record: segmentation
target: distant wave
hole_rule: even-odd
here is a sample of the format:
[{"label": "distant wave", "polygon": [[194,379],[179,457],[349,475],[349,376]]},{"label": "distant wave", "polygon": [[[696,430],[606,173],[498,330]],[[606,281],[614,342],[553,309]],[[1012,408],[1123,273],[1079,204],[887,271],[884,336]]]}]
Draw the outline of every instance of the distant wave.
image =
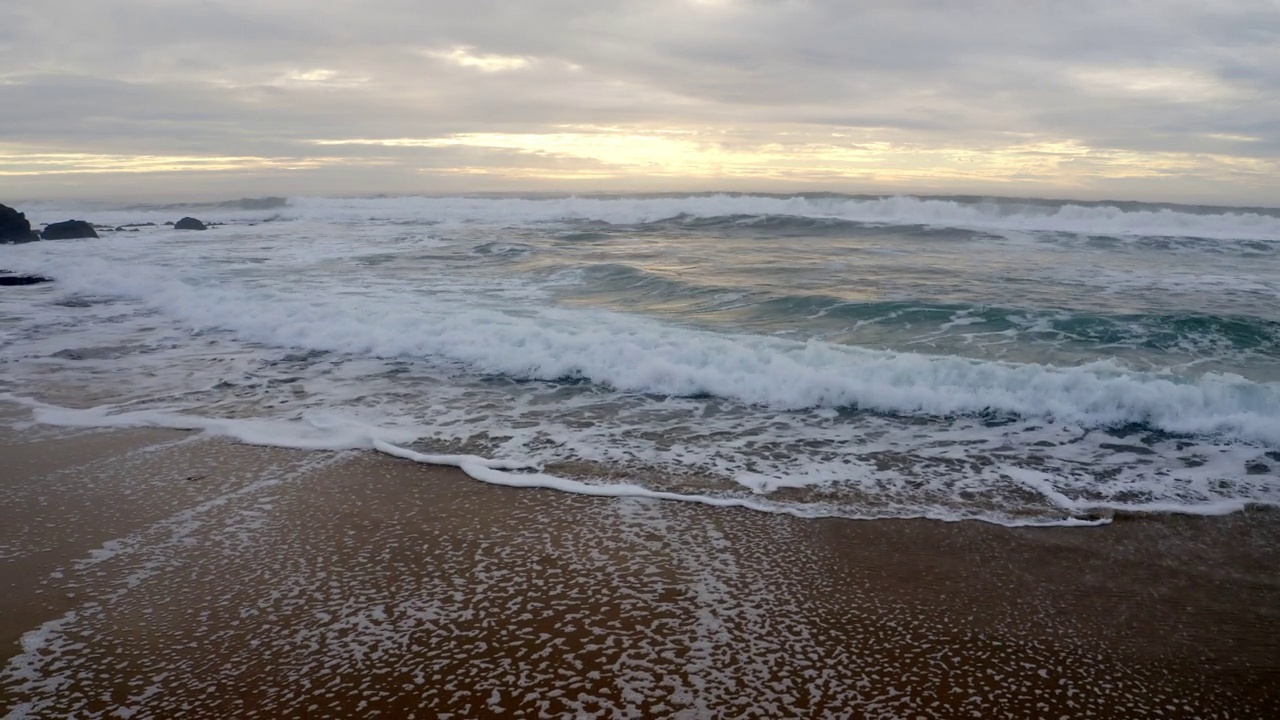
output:
[{"label": "distant wave", "polygon": [[1050,232],[1119,237],[1185,237],[1280,242],[1280,215],[1257,209],[1181,208],[1133,203],[1081,204],[1009,199],[978,201],[902,196],[876,198],[833,196],[718,195],[530,198],[510,197],[416,197],[335,198],[331,197],[251,198],[221,202],[106,207],[102,204],[35,203],[23,208],[39,222],[84,215],[90,220],[107,224],[166,219],[179,211],[199,212],[201,219],[229,222],[250,222],[271,219],[325,222],[470,223],[518,224],[563,221],[584,221],[615,225],[633,225],[675,220],[691,224],[755,226],[763,230],[822,232],[852,225],[915,226],[999,232]]},{"label": "distant wave", "polygon": [[156,210],[191,209],[234,210],[271,210],[288,206],[288,199],[283,197],[269,196],[257,198],[242,198],[234,200],[177,203],[158,205],[140,205],[129,208],[147,211]]},{"label": "distant wave", "polygon": [[1009,201],[971,202],[903,196],[869,199],[839,197],[781,197],[746,195],[699,195],[682,197],[628,197],[606,198],[576,197],[544,199],[500,198],[442,198],[408,197],[357,199],[325,198],[294,198],[288,211],[301,219],[352,221],[386,219],[452,222],[495,222],[518,223],[575,220],[598,221],[613,224],[642,224],[682,217],[765,225],[799,221],[805,228],[834,222],[962,228],[981,230],[1055,232],[1120,236],[1191,237],[1280,241],[1280,217],[1258,212],[1189,212],[1154,206],[1144,210],[1103,205],[1024,203]]}]

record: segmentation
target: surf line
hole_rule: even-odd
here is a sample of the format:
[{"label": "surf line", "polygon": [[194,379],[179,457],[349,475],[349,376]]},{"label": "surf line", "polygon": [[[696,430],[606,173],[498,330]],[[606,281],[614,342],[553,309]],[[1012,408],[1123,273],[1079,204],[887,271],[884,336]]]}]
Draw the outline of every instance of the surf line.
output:
[{"label": "surf line", "polygon": [[[721,497],[654,490],[630,483],[594,484],[547,474],[527,464],[509,461],[489,459],[473,455],[438,455],[421,453],[371,437],[373,449],[392,456],[423,464],[456,467],[473,479],[490,484],[516,488],[545,489],[597,497],[620,498],[640,498],[692,503],[725,508],[739,508],[753,511],[789,515],[803,519],[837,518],[846,519],[877,519],[869,516],[856,517],[811,505],[786,505],[778,503],[765,503],[743,498]],[[1043,524],[1059,526],[1097,526],[1110,524],[1110,518],[1076,518],[1072,517]],[[922,514],[908,517],[895,516],[895,519],[921,519],[957,521],[962,518],[940,517]],[[965,519],[985,520],[979,517]],[[986,520],[998,524],[1006,524],[991,520]]]},{"label": "surf line", "polygon": [[[10,401],[32,409],[36,422],[55,426],[104,428],[149,427],[196,431],[250,445],[318,451],[372,450],[421,464],[456,467],[473,480],[506,487],[551,490],[594,497],[654,499],[788,515],[803,519],[838,518],[852,520],[883,519],[887,516],[860,515],[812,504],[786,504],[742,498],[680,493],[652,489],[631,483],[590,483],[552,475],[529,463],[463,454],[424,454],[381,438],[377,428],[361,424],[312,417],[285,421],[202,417],[188,414],[177,408],[119,411],[120,406],[106,405],[83,409],[66,408],[7,393],[0,393],[0,401]],[[1037,521],[1010,522],[988,517],[933,514],[892,515],[893,519],[924,519],[952,522],[969,519],[1007,526],[1093,526],[1109,524],[1108,517],[1070,517]],[[396,436],[400,442],[411,442],[417,434],[413,431]]]}]

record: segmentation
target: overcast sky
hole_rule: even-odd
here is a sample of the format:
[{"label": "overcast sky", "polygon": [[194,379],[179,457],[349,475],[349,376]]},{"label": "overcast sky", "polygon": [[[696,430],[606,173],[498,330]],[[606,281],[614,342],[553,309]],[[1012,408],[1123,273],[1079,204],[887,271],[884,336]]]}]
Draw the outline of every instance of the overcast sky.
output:
[{"label": "overcast sky", "polygon": [[334,193],[502,191],[728,190],[959,193],[1216,202],[1280,205],[1280,0],[904,0],[877,2],[810,0],[3,0],[0,4],[0,200],[50,197],[175,199]]}]

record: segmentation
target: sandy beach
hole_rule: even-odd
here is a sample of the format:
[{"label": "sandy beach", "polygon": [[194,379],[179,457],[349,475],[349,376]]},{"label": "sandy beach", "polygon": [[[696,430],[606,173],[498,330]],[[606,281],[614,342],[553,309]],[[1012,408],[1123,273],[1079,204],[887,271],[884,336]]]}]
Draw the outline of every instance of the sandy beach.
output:
[{"label": "sandy beach", "polygon": [[[90,431],[27,426],[0,435],[0,554],[0,640],[5,656],[0,702],[9,717],[427,717],[1266,718],[1280,713],[1280,517],[1266,510],[1215,518],[1165,516],[1124,519],[1102,528],[1012,529],[976,522],[814,520],[669,502],[606,499],[484,485],[453,469],[424,466],[370,452],[306,452],[249,446],[168,430]],[[6,420],[23,419],[25,410],[6,408]]]}]

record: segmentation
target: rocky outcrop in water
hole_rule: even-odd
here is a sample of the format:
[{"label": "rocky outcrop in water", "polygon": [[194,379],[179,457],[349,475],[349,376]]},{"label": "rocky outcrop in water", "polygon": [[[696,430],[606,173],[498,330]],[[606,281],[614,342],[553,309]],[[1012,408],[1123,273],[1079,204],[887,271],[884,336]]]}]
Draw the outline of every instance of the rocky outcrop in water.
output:
[{"label": "rocky outcrop in water", "polygon": [[174,228],[181,230],[205,230],[208,228],[204,223],[197,219],[192,217],[185,217],[175,223]]},{"label": "rocky outcrop in water", "polygon": [[0,270],[0,286],[20,286],[37,284],[51,281],[51,278],[34,275],[26,275],[14,274],[5,270]]},{"label": "rocky outcrop in water", "polygon": [[25,216],[25,214],[0,203],[0,243],[15,243],[28,242],[40,239],[39,234],[31,230],[30,223]]},{"label": "rocky outcrop in water", "polygon": [[80,220],[70,220],[47,225],[42,233],[42,238],[46,240],[63,239],[98,238],[98,234],[90,223]]}]

